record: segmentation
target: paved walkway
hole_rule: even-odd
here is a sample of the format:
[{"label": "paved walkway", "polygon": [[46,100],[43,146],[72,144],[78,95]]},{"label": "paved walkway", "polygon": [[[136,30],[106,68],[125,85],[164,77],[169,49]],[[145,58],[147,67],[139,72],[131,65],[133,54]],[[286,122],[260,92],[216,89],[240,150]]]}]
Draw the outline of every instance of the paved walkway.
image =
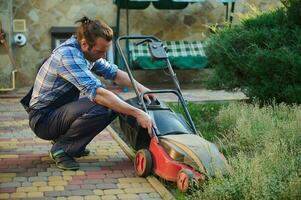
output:
[{"label": "paved walkway", "polygon": [[90,143],[88,147],[91,151],[91,155],[77,160],[80,162],[80,170],[75,172],[73,171],[63,171],[56,168],[52,160],[50,160],[47,153],[50,148],[50,142],[39,139],[33,134],[28,125],[27,115],[19,103],[17,99],[0,99],[0,199],[104,199],[162,199],[156,191],[144,178],[135,177],[132,163],[106,129],[100,134]]},{"label": "paved walkway", "polygon": [[[161,197],[145,178],[139,178],[135,176],[132,163],[123,151],[121,147],[111,136],[107,129],[100,134],[90,143],[88,147],[91,151],[91,155],[77,160],[80,162],[80,170],[75,172],[73,171],[64,171],[57,169],[48,156],[48,151],[51,147],[49,142],[36,137],[30,129],[28,125],[27,114],[19,103],[19,98],[10,98],[22,96],[27,89],[22,89],[16,92],[0,95],[0,199],[108,199],[161,199]],[[189,101],[233,100],[247,98],[241,93],[229,93],[222,91],[194,90],[183,90],[183,96]],[[120,92],[121,90],[117,88],[113,88],[115,92],[125,98],[134,97],[133,91],[125,93]],[[174,97],[170,95],[163,95],[159,97],[161,100],[174,101]]]}]

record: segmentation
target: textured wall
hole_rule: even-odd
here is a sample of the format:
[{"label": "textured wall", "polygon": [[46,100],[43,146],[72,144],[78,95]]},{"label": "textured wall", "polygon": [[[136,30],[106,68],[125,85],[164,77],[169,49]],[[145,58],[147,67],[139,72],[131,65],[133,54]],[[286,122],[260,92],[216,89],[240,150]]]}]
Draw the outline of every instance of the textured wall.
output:
[{"label": "textured wall", "polygon": [[[13,19],[25,19],[27,24],[27,32],[25,33],[28,39],[26,46],[14,48],[14,53],[21,68],[22,78],[17,81],[22,85],[26,85],[31,84],[35,75],[35,68],[36,64],[50,53],[51,49],[51,36],[49,31],[52,26],[74,26],[74,21],[85,15],[94,18],[102,19],[111,26],[115,26],[116,22],[116,7],[111,0],[17,0],[13,0]],[[218,23],[222,23],[225,18],[225,6],[217,0],[206,0],[202,3],[191,4],[183,10],[157,10],[152,5],[144,10],[130,10],[129,14],[130,22],[130,34],[150,34],[155,35],[164,40],[178,40],[182,39],[193,40],[204,40],[209,33],[208,26]],[[236,12],[248,12],[248,7],[246,3],[255,4],[258,8],[264,10],[273,6],[280,6],[280,0],[237,0],[236,7]],[[125,34],[125,11],[121,11],[121,34]]]}]

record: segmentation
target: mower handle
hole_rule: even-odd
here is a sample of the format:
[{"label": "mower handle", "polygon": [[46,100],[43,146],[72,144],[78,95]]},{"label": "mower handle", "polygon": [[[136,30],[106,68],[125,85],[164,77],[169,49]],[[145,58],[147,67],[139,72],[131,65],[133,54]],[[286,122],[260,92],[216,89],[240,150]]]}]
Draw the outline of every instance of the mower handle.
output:
[{"label": "mower handle", "polygon": [[195,134],[197,134],[197,132],[196,128],[194,124],[187,108],[186,105],[185,101],[182,95],[179,91],[170,89],[165,89],[163,90],[152,90],[143,92],[139,95],[139,99],[143,107],[144,111],[148,113],[147,107],[143,99],[143,98],[145,94],[164,93],[172,93],[176,95],[179,99],[184,110],[185,114],[188,119],[189,123]]},{"label": "mower handle", "polygon": [[[129,39],[141,39],[146,41],[142,41],[144,42],[148,41],[146,40],[151,41],[157,41],[157,42],[161,41],[160,39],[154,36],[148,35],[144,36],[138,35],[133,35],[129,36],[121,36],[117,38],[117,45],[121,46],[120,45],[120,41],[122,40]],[[140,43],[139,41],[138,43]]]},{"label": "mower handle", "polygon": [[134,90],[138,98],[139,96],[139,94],[137,86],[135,83],[134,78],[130,70],[130,68],[126,58],[122,49],[120,43],[121,40],[138,39],[142,39],[146,40],[157,41],[159,42],[161,40],[154,36],[145,36],[133,35],[131,36],[121,36],[117,38],[116,42],[116,46],[119,53],[125,65],[125,68],[128,74]]},{"label": "mower handle", "polygon": [[153,40],[148,38],[146,39],[145,39],[139,42],[133,44],[136,46],[140,45],[146,42],[153,42]]}]

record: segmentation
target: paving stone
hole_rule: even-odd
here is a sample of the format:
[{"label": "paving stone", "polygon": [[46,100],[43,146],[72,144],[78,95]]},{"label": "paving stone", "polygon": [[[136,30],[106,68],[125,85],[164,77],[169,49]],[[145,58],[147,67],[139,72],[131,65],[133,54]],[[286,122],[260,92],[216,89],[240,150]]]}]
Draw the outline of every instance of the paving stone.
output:
[{"label": "paving stone", "polygon": [[85,171],[77,170],[76,173],[76,175],[85,175],[86,172]]},{"label": "paving stone", "polygon": [[43,181],[38,181],[36,182],[32,182],[32,186],[46,186],[47,184],[47,182]]},{"label": "paving stone", "polygon": [[70,200],[83,200],[84,198],[80,196],[71,196],[66,199]]},{"label": "paving stone", "polygon": [[95,193],[91,190],[86,190],[80,189],[78,190],[74,190],[70,193],[73,193],[71,194],[75,196],[80,195],[92,195]]},{"label": "paving stone", "polygon": [[43,197],[43,192],[28,192],[27,195],[28,198],[41,197]]},{"label": "paving stone", "polygon": [[138,188],[142,187],[142,183],[137,183],[133,182],[135,183],[131,183],[132,187],[134,188]]},{"label": "paving stone", "polygon": [[143,199],[146,200],[162,200],[162,198],[149,198],[147,199]]},{"label": "paving stone", "polygon": [[74,171],[63,171],[62,174],[63,176],[67,176],[76,175],[76,172]]},{"label": "paving stone", "polygon": [[67,181],[63,181],[59,180],[57,181],[49,181],[48,185],[49,184],[51,186],[63,186],[67,185]]},{"label": "paving stone", "polygon": [[[125,200],[139,200],[140,198],[138,195],[134,194],[119,194],[116,196],[120,199]],[[142,197],[141,199],[143,199]]]},{"label": "paving stone", "polygon": [[66,196],[64,197],[72,196],[72,192],[70,191],[62,191],[61,194],[61,196]]},{"label": "paving stone", "polygon": [[83,183],[83,181],[81,180],[72,180],[68,182],[68,185],[82,185]]},{"label": "paving stone", "polygon": [[96,185],[90,184],[83,184],[82,186],[81,184],[81,189],[87,190],[91,190],[96,189]]},{"label": "paving stone", "polygon": [[47,198],[48,196],[51,197],[57,197],[61,196],[61,192],[54,191],[50,191],[48,192],[44,192],[44,194]]},{"label": "paving stone", "polygon": [[104,190],[98,189],[93,190],[94,194],[97,195],[103,195],[104,194]]},{"label": "paving stone", "polygon": [[150,195],[146,193],[139,193],[139,197],[142,199],[149,199],[150,197]]},{"label": "paving stone", "polygon": [[39,176],[35,177],[30,177],[28,178],[29,182],[42,181],[47,181],[47,177],[42,177]]},{"label": "paving stone", "polygon": [[38,191],[43,192],[54,191],[54,187],[52,186],[40,186],[39,188],[38,186]]},{"label": "paving stone", "polygon": [[114,195],[105,195],[100,197],[102,198],[100,199],[105,200],[115,200],[118,198]]},{"label": "paving stone", "polygon": [[[61,176],[62,174],[62,172],[56,171],[54,172],[49,172],[52,174],[49,176]],[[47,173],[48,173],[48,172],[47,171]]]},{"label": "paving stone", "polygon": [[54,191],[64,191],[65,190],[64,186],[54,186]]},{"label": "paving stone", "polygon": [[15,193],[16,192],[16,188],[14,187],[10,187],[12,188],[0,188],[0,194],[3,193]]},{"label": "paving stone", "polygon": [[119,194],[124,194],[124,190],[120,189],[107,189],[109,190],[104,190],[104,194],[106,195]]},{"label": "paving stone", "polygon": [[61,176],[49,176],[48,179],[48,181],[62,181],[63,179],[63,177]]},{"label": "paving stone", "polygon": [[116,184],[112,183],[103,183],[99,184],[96,184],[96,188],[99,189],[117,189],[118,188]]},{"label": "paving stone", "polygon": [[133,186],[129,183],[118,183],[117,186],[119,188],[132,188]]},{"label": "paving stone", "polygon": [[160,198],[160,195],[157,193],[149,193],[149,196],[152,198]]},{"label": "paving stone", "polygon": [[17,198],[15,199],[20,198],[26,198],[27,196],[28,195],[24,192],[17,193],[19,192],[15,193],[12,193],[10,196],[12,199]]},{"label": "paving stone", "polygon": [[122,173],[111,173],[113,174],[108,174],[106,175],[108,179],[109,178],[122,178],[126,176]]},{"label": "paving stone", "polygon": [[126,193],[147,193],[154,192],[156,191],[152,188],[126,188],[124,189]]},{"label": "paving stone", "polygon": [[22,182],[22,187],[27,187],[32,186],[32,182]]},{"label": "paving stone", "polygon": [[106,178],[106,176],[102,174],[89,174],[91,175],[87,175],[87,179],[101,179]]},{"label": "paving stone", "polygon": [[49,167],[51,168],[47,168],[47,171],[50,172],[62,172],[63,170],[56,168],[54,164]]},{"label": "paving stone", "polygon": [[14,177],[16,177],[16,173],[0,173],[0,177],[4,178],[4,177],[8,178],[9,176],[9,178]]},{"label": "paving stone", "polygon": [[16,174],[19,176],[28,177],[38,176],[37,175],[37,173],[35,172],[24,172]]},{"label": "paving stone", "polygon": [[26,182],[28,180],[27,177],[14,177],[13,180],[13,182]]},{"label": "paving stone", "polygon": [[87,178],[87,176],[83,175],[79,175],[77,176],[73,176],[72,180],[86,180]]},{"label": "paving stone", "polygon": [[106,178],[102,180],[104,181],[102,182],[107,183],[118,183],[118,179],[108,178]]},{"label": "paving stone", "polygon": [[15,187],[21,187],[21,183],[19,182],[8,182],[6,183],[0,183],[0,188]]},{"label": "paving stone", "polygon": [[68,185],[64,187],[66,188],[64,189],[69,190],[79,190],[81,188],[80,185]]},{"label": "paving stone", "polygon": [[8,193],[1,193],[0,195],[0,199],[9,199],[10,194]]},{"label": "paving stone", "polygon": [[85,184],[96,184],[103,183],[103,179],[94,179],[92,180],[83,180],[82,183]]},{"label": "paving stone", "polygon": [[4,178],[0,177],[0,183],[9,182],[14,182],[12,180],[14,179],[7,177],[2,177]]},{"label": "paving stone", "polygon": [[33,186],[31,187],[19,187],[17,188],[17,192],[34,192],[38,191],[38,187]]},{"label": "paving stone", "polygon": [[87,195],[89,196],[84,196],[84,200],[99,200],[102,199],[98,196],[94,195]]},{"label": "paving stone", "polygon": [[142,178],[120,178],[117,180],[121,183],[145,183],[148,181],[146,179]]}]

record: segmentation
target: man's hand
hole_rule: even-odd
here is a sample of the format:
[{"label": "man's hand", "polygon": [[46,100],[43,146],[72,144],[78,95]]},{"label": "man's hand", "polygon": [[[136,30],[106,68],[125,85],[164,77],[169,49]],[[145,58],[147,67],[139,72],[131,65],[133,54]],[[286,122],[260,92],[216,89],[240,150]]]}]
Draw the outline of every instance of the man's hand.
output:
[{"label": "man's hand", "polygon": [[[151,104],[151,100],[155,101],[156,99],[155,95],[153,94],[145,94],[143,97],[146,101],[147,104]],[[149,91],[151,90],[147,88],[142,85],[140,85],[139,90],[140,93]]]},{"label": "man's hand", "polygon": [[151,117],[146,113],[144,111],[140,110],[141,112],[140,111],[136,118],[138,123],[139,123],[140,126],[148,130],[148,133],[151,138],[152,136],[152,129],[154,125],[154,124]]}]

